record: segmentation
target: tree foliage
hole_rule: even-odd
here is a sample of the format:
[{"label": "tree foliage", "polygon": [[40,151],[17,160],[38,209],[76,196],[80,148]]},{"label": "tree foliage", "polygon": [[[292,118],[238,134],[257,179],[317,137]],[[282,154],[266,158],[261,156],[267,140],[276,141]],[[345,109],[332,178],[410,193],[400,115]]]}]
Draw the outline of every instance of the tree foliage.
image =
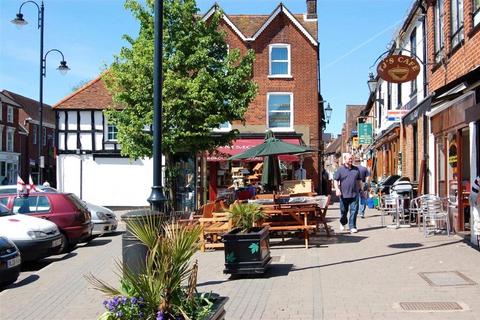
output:
[{"label": "tree foliage", "polygon": [[[163,152],[167,157],[178,152],[193,152],[213,149],[229,143],[239,133],[235,130],[222,136],[212,136],[212,128],[217,128],[223,123],[237,120],[244,121],[244,116],[249,104],[256,95],[256,84],[251,80],[253,68],[254,55],[251,50],[242,58],[238,50],[228,50],[224,34],[219,28],[221,12],[216,12],[206,23],[199,14],[195,0],[164,0],[163,73],[163,127],[162,146]],[[126,0],[125,7],[131,11],[140,24],[139,36],[135,39],[125,34],[124,38],[130,46],[123,47],[103,77],[116,105],[123,106],[122,110],[109,109],[105,112],[109,122],[116,125],[122,154],[134,159],[152,155],[152,132],[144,129],[151,127],[153,116],[153,81],[154,29],[153,0],[148,0],[144,6],[136,0]]]}]

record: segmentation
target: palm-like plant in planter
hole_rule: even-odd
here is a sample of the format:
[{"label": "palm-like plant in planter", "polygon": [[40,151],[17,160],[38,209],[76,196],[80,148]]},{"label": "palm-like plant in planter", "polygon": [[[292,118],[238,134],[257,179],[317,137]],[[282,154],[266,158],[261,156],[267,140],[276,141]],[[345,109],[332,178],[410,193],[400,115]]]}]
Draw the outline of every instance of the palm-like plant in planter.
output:
[{"label": "palm-like plant in planter", "polygon": [[237,274],[247,274],[264,273],[271,259],[269,245],[269,236],[268,227],[254,226],[267,217],[267,216],[261,209],[259,205],[252,203],[233,203],[228,210],[232,224],[235,228],[223,236],[225,248],[225,266],[224,273]]},{"label": "palm-like plant in planter", "polygon": [[224,304],[226,300],[220,301],[213,295],[199,295],[196,291],[197,263],[191,263],[191,258],[198,249],[198,241],[201,230],[197,228],[187,228],[171,222],[160,222],[150,214],[139,221],[134,221],[130,226],[132,234],[147,247],[147,253],[144,271],[138,274],[118,264],[121,276],[121,288],[117,289],[91,275],[87,276],[87,280],[97,289],[105,293],[112,300],[106,300],[104,304],[107,310],[99,319],[106,320],[141,319],[149,320],[154,319],[219,319],[213,315],[219,303]]}]

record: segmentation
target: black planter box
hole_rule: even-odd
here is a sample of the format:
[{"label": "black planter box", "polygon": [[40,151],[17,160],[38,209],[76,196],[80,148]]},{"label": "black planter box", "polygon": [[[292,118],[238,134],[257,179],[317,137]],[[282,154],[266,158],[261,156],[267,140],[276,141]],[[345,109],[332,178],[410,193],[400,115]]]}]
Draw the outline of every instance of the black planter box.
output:
[{"label": "black planter box", "polygon": [[225,259],[225,266],[224,273],[231,274],[263,274],[271,261],[269,243],[269,235],[268,228],[264,227],[257,227],[249,229],[249,232],[243,232],[238,228],[234,229],[223,236]]},{"label": "black planter box", "polygon": [[228,300],[228,297],[223,297],[216,294],[209,294],[214,297],[213,298],[213,305],[212,310],[208,316],[207,315],[206,320],[224,320],[225,318],[226,311],[225,310],[225,305]]}]

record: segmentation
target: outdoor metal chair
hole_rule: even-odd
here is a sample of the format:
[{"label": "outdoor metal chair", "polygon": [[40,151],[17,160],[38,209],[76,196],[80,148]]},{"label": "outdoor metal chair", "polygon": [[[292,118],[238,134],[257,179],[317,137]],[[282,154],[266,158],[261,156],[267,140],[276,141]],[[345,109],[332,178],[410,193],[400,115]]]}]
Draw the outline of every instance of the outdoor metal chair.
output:
[{"label": "outdoor metal chair", "polygon": [[437,199],[438,197],[434,195],[430,194],[425,194],[413,199],[410,203],[410,214],[413,216],[411,217],[415,216],[419,232],[423,230],[423,214],[424,210],[423,201],[425,201],[428,199]]},{"label": "outdoor metal chair", "polygon": [[448,211],[445,208],[444,204],[444,200],[440,198],[435,196],[430,196],[432,197],[425,198],[421,200],[422,206],[422,212],[423,224],[424,236],[426,237],[432,232],[434,233],[438,230],[440,230],[442,225],[445,225],[448,237],[450,234],[450,224]]},{"label": "outdoor metal chair", "polygon": [[380,199],[379,210],[380,208],[381,216],[381,227],[385,226],[385,216],[388,215],[392,215],[392,217],[396,217],[398,208],[398,197],[395,197],[391,195],[382,195]]}]

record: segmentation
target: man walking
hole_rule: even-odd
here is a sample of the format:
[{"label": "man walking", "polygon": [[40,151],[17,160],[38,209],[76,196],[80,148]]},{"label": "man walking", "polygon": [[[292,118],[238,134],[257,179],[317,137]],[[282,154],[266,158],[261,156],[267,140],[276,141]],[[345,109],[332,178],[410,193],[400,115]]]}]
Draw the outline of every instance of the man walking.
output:
[{"label": "man walking", "polygon": [[[340,211],[341,215],[340,220],[340,231],[345,230],[345,226],[348,221],[350,232],[351,234],[358,232],[356,225],[356,216],[358,212],[358,199],[360,191],[362,188],[362,182],[360,172],[357,167],[353,165],[353,158],[350,153],[346,153],[343,158],[344,164],[338,168],[334,175],[334,182],[336,194],[340,200]],[[347,214],[350,209],[350,215],[347,219]]]},{"label": "man walking", "polygon": [[359,214],[362,219],[365,218],[365,213],[366,205],[368,197],[368,191],[370,173],[368,169],[360,164],[360,159],[356,157],[355,160],[354,164],[358,169],[359,170],[363,186],[363,187],[360,192],[359,196],[358,207],[357,209]]}]

